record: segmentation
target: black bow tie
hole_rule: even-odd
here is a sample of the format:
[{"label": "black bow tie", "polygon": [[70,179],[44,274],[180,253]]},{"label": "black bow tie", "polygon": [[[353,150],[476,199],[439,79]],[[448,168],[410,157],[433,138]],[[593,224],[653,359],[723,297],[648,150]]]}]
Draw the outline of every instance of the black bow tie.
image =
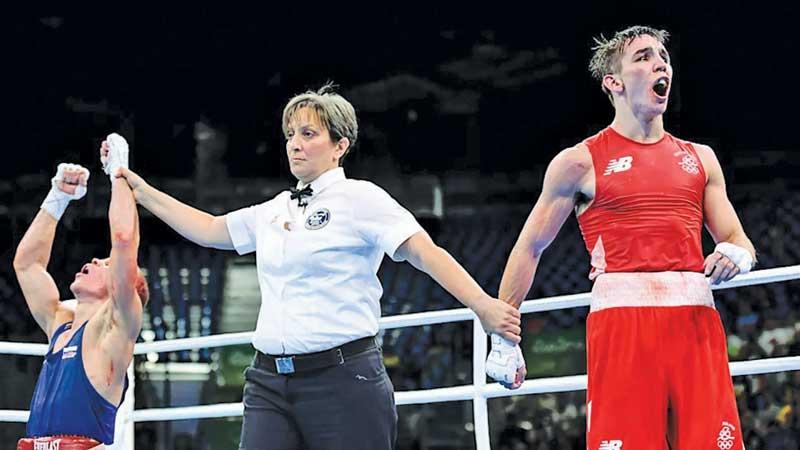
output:
[{"label": "black bow tie", "polygon": [[313,195],[313,190],[310,185],[306,185],[303,189],[290,188],[291,193],[290,197],[292,200],[297,199],[298,201],[298,206],[303,206],[303,207],[307,205],[307,200],[303,197],[309,197]]}]

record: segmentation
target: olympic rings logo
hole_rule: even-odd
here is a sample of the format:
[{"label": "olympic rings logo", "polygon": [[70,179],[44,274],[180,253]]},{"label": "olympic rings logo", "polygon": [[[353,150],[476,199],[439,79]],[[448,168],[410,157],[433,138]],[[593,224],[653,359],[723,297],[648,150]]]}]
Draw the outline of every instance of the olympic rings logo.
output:
[{"label": "olympic rings logo", "polygon": [[689,173],[694,175],[699,173],[699,165],[696,159],[692,155],[686,154],[683,158],[679,164],[683,170]]},{"label": "olympic rings logo", "polygon": [[722,429],[719,434],[717,440],[717,446],[722,450],[731,450],[733,446],[735,438],[732,434],[730,427],[726,425]]}]

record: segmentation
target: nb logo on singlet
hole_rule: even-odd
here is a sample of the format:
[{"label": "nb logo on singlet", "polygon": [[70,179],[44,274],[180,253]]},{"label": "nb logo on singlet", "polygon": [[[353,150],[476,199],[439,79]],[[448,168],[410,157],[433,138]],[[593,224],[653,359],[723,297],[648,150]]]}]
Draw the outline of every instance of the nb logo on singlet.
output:
[{"label": "nb logo on singlet", "polygon": [[623,440],[602,440],[598,449],[599,450],[618,450],[622,449],[623,444]]},{"label": "nb logo on singlet", "polygon": [[60,450],[60,445],[61,439],[57,439],[49,442],[38,442],[34,441],[34,446],[33,450]]},{"label": "nb logo on singlet", "polygon": [[607,176],[611,174],[626,171],[632,168],[632,156],[624,156],[617,159],[611,159],[604,172],[604,176]]}]

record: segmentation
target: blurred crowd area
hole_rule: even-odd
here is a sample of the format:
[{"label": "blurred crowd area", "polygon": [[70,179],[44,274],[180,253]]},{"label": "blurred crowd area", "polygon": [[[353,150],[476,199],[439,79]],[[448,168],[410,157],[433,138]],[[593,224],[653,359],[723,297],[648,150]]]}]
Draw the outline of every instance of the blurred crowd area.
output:
[{"label": "blurred crowd area", "polygon": [[[145,213],[142,217],[142,245],[139,261],[147,274],[152,294],[140,341],[149,341],[241,331],[231,317],[249,291],[253,308],[258,306],[257,291],[244,290],[248,282],[257,290],[255,277],[242,277],[240,268],[251,268],[255,260],[189,245]],[[498,185],[524,185],[521,175],[489,183],[448,180],[437,183],[433,176],[419,176],[415,183],[385,187],[411,207],[437,242],[459,260],[489,293],[496,294],[503,267],[536,195],[535,188],[503,196]],[[242,371],[252,357],[251,347],[240,346],[136,356],[136,408],[151,408],[241,401]],[[795,281],[716,291],[716,304],[728,334],[728,351],[732,362],[800,354],[800,292]],[[472,323],[459,323],[387,330],[381,334],[386,365],[397,392],[472,384]],[[585,449],[585,391],[494,399],[489,401],[491,442],[496,449]],[[748,450],[800,449],[800,372],[735,377],[734,384]],[[759,185],[737,190],[731,199],[759,253],[759,269],[794,265],[800,258],[800,193],[783,186]],[[585,323],[588,307],[525,315],[523,346],[531,378],[585,374]],[[29,202],[16,202],[0,216],[5,262],[0,269],[0,341],[46,342],[28,312],[10,265],[13,249],[37,208],[39,190],[25,190]],[[398,449],[475,448],[471,402],[452,403],[400,407]],[[87,214],[76,208],[67,213],[58,232],[50,267],[64,298],[71,297],[67,287],[76,270],[91,257],[107,253],[107,224],[103,214],[108,199],[89,196],[87,206],[98,214]],[[575,219],[571,217],[543,257],[529,299],[590,291],[588,258]],[[240,418],[136,424],[137,449],[201,449],[232,448],[238,440]],[[382,312],[384,316],[461,307],[458,303],[428,277],[409,266],[386,259],[379,272],[384,289]],[[26,409],[41,363],[41,358],[5,355],[0,361],[0,376],[5,382],[0,409]],[[0,439],[12,440],[24,433],[24,424],[2,424]],[[432,192],[434,200],[419,199],[418,192]],[[445,207],[437,206],[436,195],[442,196]],[[705,252],[714,247],[706,235]],[[482,196],[479,205],[467,199]],[[251,317],[256,309],[239,312]],[[403,189],[415,195],[404,198]]]}]

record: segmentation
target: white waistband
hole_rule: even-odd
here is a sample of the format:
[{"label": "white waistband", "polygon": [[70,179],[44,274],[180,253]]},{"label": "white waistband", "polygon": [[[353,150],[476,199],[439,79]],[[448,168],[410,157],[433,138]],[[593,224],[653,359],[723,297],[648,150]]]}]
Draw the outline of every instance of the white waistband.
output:
[{"label": "white waistband", "polygon": [[686,306],[705,306],[714,308],[714,301],[708,281],[702,273],[690,272],[624,272],[620,273],[604,273],[596,278],[592,291],[591,312],[617,307],[663,307]]}]

